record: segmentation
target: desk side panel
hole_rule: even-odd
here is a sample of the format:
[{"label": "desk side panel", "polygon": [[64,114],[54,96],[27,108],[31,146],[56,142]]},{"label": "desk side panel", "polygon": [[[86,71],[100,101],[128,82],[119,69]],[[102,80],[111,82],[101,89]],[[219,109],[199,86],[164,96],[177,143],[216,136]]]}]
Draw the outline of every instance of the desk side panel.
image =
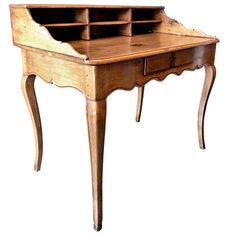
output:
[{"label": "desk side panel", "polygon": [[94,66],[89,66],[72,61],[65,60],[60,57],[51,56],[51,53],[40,50],[36,50],[22,49],[23,67],[23,72],[25,76],[33,75],[37,75],[43,80],[48,83],[52,83],[59,87],[71,87],[77,89],[85,95],[86,95],[86,81],[93,80],[93,74]]},{"label": "desk side panel", "polygon": [[49,33],[47,29],[34,21],[29,13],[28,9],[22,8],[14,8],[10,7],[11,19],[12,31],[13,37],[13,41],[15,45],[20,47],[22,45],[30,47],[37,48],[49,51],[67,55],[79,58],[79,59],[84,60],[87,58],[86,55],[79,54],[78,52],[74,50],[72,46],[67,43],[55,40]]}]

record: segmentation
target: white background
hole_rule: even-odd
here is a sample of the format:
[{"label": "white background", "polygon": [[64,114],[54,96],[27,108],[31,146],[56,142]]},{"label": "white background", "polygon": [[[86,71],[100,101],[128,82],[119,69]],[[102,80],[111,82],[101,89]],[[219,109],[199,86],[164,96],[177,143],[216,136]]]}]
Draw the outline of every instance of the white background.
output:
[{"label": "white background", "polygon": [[[152,235],[169,236],[178,235],[185,236],[236,235],[236,137],[236,106],[235,49],[235,9],[232,1],[208,1],[204,0],[192,1],[183,0],[175,1],[160,1],[142,0],[137,4],[144,5],[165,5],[167,14],[183,23],[188,27],[201,29],[207,33],[218,37],[222,41],[218,44],[216,56],[217,78],[208,105],[205,125],[206,151],[199,150],[197,135],[197,112],[204,76],[204,69],[193,72],[185,72],[179,77],[171,75],[163,82],[152,81],[146,85],[143,113],[140,124],[134,121],[136,105],[137,90],[114,92],[108,99],[107,123],[104,162],[104,215],[103,228],[99,235]],[[0,66],[1,70],[0,101],[0,230],[1,236],[83,235],[95,235],[92,226],[92,198],[89,151],[85,110],[85,98],[77,91],[70,88],[61,89],[37,79],[36,86],[42,121],[44,138],[44,152],[42,170],[38,173],[33,171],[35,147],[33,130],[29,114],[20,89],[20,81],[22,72],[20,49],[12,46],[8,3],[22,3],[21,1],[1,1],[0,5]],[[76,1],[70,0],[68,3],[137,5],[135,0]],[[60,1],[45,0],[40,3],[64,3]],[[38,3],[32,0],[23,3]]]}]

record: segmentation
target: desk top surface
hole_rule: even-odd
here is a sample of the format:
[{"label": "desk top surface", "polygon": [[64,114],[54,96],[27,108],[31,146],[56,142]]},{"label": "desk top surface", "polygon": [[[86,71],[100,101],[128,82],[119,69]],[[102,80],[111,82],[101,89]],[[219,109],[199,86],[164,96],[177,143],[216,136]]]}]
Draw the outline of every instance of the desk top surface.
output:
[{"label": "desk top surface", "polygon": [[207,38],[201,37],[183,36],[170,34],[160,33],[149,33],[151,34],[136,35],[132,37],[125,37],[125,36],[96,39],[89,41],[81,40],[71,41],[67,42],[72,45],[75,50],[82,54],[87,55],[90,63],[99,64],[107,63],[127,59],[132,59],[159,54],[165,52],[173,51],[178,50],[204,45],[211,44],[219,41],[215,38]]}]

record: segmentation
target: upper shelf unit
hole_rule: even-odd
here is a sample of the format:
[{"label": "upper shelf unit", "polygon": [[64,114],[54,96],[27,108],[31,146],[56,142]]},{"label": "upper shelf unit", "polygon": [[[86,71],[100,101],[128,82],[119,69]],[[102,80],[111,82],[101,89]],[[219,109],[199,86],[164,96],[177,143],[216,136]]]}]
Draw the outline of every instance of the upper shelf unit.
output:
[{"label": "upper shelf unit", "polygon": [[161,18],[160,13],[163,7],[149,8],[126,8],[124,7],[120,8],[116,7],[112,8],[101,7],[97,8],[90,7],[82,8],[62,8],[58,7],[52,8],[28,8],[34,21],[46,27],[54,39],[62,41],[82,40],[91,40],[97,38],[125,35],[123,36],[130,36],[138,34],[144,34],[154,32],[156,28],[161,22]]}]

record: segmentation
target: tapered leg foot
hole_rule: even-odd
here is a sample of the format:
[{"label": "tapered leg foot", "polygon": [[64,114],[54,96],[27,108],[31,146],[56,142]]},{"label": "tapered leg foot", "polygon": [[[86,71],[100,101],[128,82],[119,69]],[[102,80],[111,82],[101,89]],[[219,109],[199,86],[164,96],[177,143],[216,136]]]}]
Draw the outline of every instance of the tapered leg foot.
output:
[{"label": "tapered leg foot", "polygon": [[99,231],[102,229],[102,225],[98,225],[94,224],[94,230],[98,232]]},{"label": "tapered leg foot", "polygon": [[141,115],[143,102],[144,90],[144,86],[140,87],[138,87],[138,98],[137,102],[136,117],[136,122],[140,122]]},{"label": "tapered leg foot", "polygon": [[204,121],[207,104],[209,96],[215,80],[216,73],[216,69],[214,65],[206,65],[205,68],[206,74],[202,92],[199,108],[198,113],[198,131],[199,145],[201,149],[205,149],[204,129]]},{"label": "tapered leg foot", "polygon": [[43,150],[43,146],[42,129],[40,115],[36,96],[34,87],[35,75],[31,75],[27,76],[23,76],[21,84],[22,91],[29,110],[31,117],[33,125],[35,135],[36,147],[36,155],[34,167],[35,171],[39,171],[41,167],[42,158]]},{"label": "tapered leg foot", "polygon": [[87,102],[87,118],[89,138],[90,148],[91,163],[92,175],[93,197],[93,210],[94,228],[97,232],[101,229],[102,225],[102,182],[103,164],[103,160],[104,140],[105,134],[106,112],[106,100],[98,101],[92,101],[87,99],[86,104]]}]

